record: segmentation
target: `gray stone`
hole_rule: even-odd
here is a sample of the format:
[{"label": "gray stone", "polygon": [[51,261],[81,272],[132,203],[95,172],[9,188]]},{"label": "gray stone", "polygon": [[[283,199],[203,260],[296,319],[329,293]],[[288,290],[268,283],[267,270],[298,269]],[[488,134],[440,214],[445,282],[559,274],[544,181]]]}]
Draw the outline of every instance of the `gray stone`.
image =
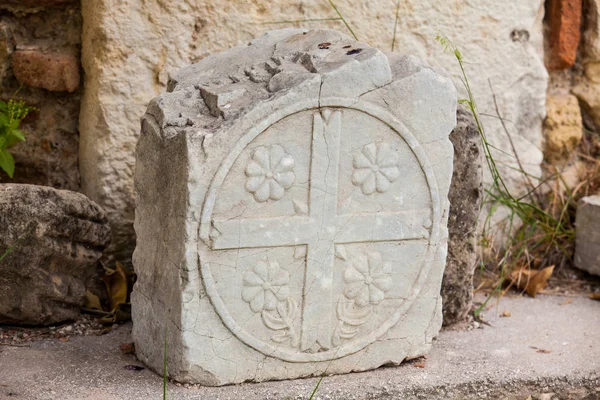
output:
[{"label": "gray stone", "polygon": [[482,193],[483,173],[482,167],[483,155],[481,139],[472,114],[461,105],[457,111],[457,126],[450,135],[450,139],[454,147],[454,166],[452,180],[449,193],[450,211],[448,223],[449,234],[448,255],[447,263],[442,284],[442,300],[444,325],[450,325],[459,322],[465,318],[471,309],[473,292],[473,275],[477,260],[476,249],[477,221],[479,217],[483,197]]},{"label": "gray stone", "polygon": [[448,202],[453,152],[448,136],[456,124],[456,92],[451,80],[412,57],[390,56],[333,30],[273,30],[255,41],[209,57],[181,71],[169,84],[170,91],[149,103],[137,149],[136,180],[136,232],[138,239],[133,261],[138,277],[132,296],[133,335],[139,359],[157,371],[162,371],[164,338],[168,339],[168,375],[179,381],[215,385],[289,378],[367,370],[427,354],[442,324],[440,288],[446,259]]},{"label": "gray stone", "polygon": [[576,239],[575,262],[575,266],[592,274],[600,276],[600,195],[583,197],[578,204],[576,219]]},{"label": "gray stone", "polygon": [[13,247],[0,262],[0,323],[46,325],[76,318],[83,303],[86,282],[93,276],[96,263],[110,239],[110,232],[105,215],[101,208],[82,194],[40,186],[17,184],[1,184],[0,189],[0,256]]}]

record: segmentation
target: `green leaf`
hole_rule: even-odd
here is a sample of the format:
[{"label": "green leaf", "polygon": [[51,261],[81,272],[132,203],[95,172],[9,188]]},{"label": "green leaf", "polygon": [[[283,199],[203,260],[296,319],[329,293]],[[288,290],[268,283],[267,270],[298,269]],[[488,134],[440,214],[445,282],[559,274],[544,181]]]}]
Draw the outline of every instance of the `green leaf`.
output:
[{"label": "green leaf", "polygon": [[457,49],[455,49],[454,52],[454,54],[456,58],[458,61],[462,61],[462,56],[461,52]]},{"label": "green leaf", "polygon": [[6,102],[0,100],[0,111],[6,111],[7,107],[8,107]]},{"label": "green leaf", "polygon": [[26,140],[25,137],[22,132],[18,129],[15,129],[9,132],[9,134],[11,139],[16,139],[17,141],[17,142]]},{"label": "green leaf", "polygon": [[14,174],[15,165],[14,160],[11,154],[7,151],[3,149],[0,149],[0,168],[6,172],[8,176],[12,179]]}]

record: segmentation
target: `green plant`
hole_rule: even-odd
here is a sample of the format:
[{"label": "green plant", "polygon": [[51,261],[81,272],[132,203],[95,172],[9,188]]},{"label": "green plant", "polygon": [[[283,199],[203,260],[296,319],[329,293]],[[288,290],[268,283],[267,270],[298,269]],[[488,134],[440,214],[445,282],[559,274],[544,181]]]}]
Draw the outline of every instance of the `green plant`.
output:
[{"label": "green plant", "polygon": [[[483,146],[486,163],[492,177],[492,184],[485,189],[489,211],[483,229],[483,240],[481,244],[485,246],[494,246],[494,240],[489,238],[492,233],[492,215],[502,207],[508,211],[508,217],[505,222],[503,233],[507,240],[492,260],[500,274],[493,287],[494,292],[500,292],[507,278],[521,277],[523,271],[564,262],[572,258],[575,233],[573,218],[576,205],[576,197],[581,185],[571,190],[564,180],[561,173],[556,169],[544,180],[529,175],[523,168],[503,118],[500,113],[491,82],[489,82],[496,112],[495,117],[499,119],[511,145],[518,167],[508,167],[521,173],[530,188],[524,195],[517,197],[511,193],[498,168],[499,163],[492,154],[492,150],[500,151],[488,141],[465,69],[463,56],[456,46],[445,36],[438,34],[435,39],[443,46],[445,51],[451,51],[457,60],[461,73],[460,77],[467,94],[467,98],[459,100],[473,115]],[[540,189],[550,182],[554,182],[554,188],[545,194]],[[490,297],[475,311],[476,318],[484,308]],[[542,182],[534,186],[532,178]]]},{"label": "green plant", "polygon": [[27,105],[23,100],[8,100],[8,102],[0,101],[0,167],[11,179],[14,174],[15,164],[12,154],[7,150],[21,141],[25,141],[25,137],[19,128],[22,120],[34,109]]}]

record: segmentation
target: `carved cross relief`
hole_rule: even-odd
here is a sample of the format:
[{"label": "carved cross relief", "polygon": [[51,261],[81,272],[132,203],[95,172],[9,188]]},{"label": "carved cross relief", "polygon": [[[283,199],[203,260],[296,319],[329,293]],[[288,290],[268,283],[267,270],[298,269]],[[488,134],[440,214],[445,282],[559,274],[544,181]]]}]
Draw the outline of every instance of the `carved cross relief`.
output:
[{"label": "carved cross relief", "polygon": [[[216,250],[304,246],[306,253],[296,255],[304,259],[305,269],[302,299],[293,299],[289,296],[288,277],[285,265],[266,260],[245,275],[242,296],[254,312],[260,312],[265,325],[280,333],[271,339],[276,342],[287,340],[300,352],[312,353],[336,348],[345,339],[351,339],[372,308],[380,302],[392,283],[387,274],[391,268],[376,251],[349,259],[344,245],[352,243],[393,242],[429,238],[432,214],[431,207],[425,206],[407,211],[343,214],[338,213],[338,192],[340,160],[340,141],[343,134],[343,112],[337,108],[323,108],[314,112],[313,118],[308,205],[294,203],[298,214],[291,216],[257,218],[211,219],[210,248]],[[257,202],[279,201],[294,182],[294,159],[285,151],[286,143],[280,143],[269,148],[257,148],[245,171],[247,176],[246,189]],[[402,185],[397,156],[387,144],[372,142],[354,154],[352,184],[360,188],[364,196],[375,196],[388,190],[391,185]],[[349,266],[343,277],[347,285],[344,294],[347,299],[355,299],[354,312],[338,301],[336,313],[338,320],[333,322],[332,306],[340,293],[333,293],[334,265],[335,257],[348,261]],[[299,328],[293,326],[293,319],[298,311],[301,315]]]}]

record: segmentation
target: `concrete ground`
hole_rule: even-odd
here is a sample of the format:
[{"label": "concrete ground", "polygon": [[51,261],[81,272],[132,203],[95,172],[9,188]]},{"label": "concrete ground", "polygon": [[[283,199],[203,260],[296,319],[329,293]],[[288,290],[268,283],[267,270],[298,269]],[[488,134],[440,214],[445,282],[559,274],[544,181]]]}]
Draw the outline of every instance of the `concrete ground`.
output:
[{"label": "concrete ground", "polygon": [[[569,303],[566,297],[542,296],[535,299],[525,297],[505,298],[485,313],[491,325],[469,331],[442,331],[427,359],[414,360],[399,367],[382,368],[374,371],[324,378],[315,399],[471,399],[489,398],[546,400],[555,399],[600,399],[600,302],[577,296]],[[67,342],[47,339],[32,343],[30,347],[0,346],[0,399],[121,400],[162,399],[162,378],[147,369],[136,371],[125,368],[132,364],[141,365],[133,356],[121,354],[119,344],[131,342],[130,324],[126,324],[104,336],[73,337]],[[308,399],[318,379],[303,379],[213,388],[209,387],[186,387],[168,383],[167,399],[243,399],[247,400],[284,399]],[[510,317],[498,317],[505,311],[510,312]]]}]

